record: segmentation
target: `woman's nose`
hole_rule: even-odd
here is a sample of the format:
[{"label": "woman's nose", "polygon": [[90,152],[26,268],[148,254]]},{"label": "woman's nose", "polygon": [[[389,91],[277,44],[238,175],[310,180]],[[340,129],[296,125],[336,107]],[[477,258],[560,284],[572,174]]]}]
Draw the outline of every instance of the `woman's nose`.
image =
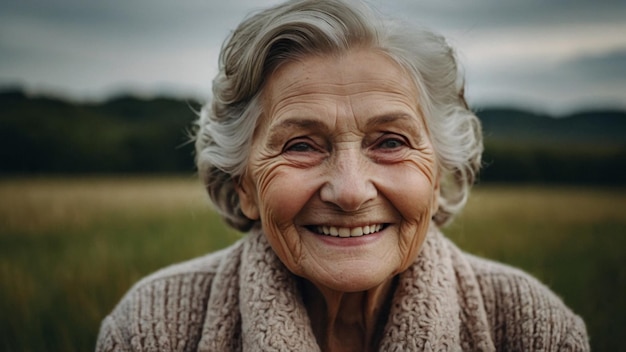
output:
[{"label": "woman's nose", "polygon": [[366,156],[362,155],[360,150],[349,149],[338,151],[332,163],[329,164],[329,170],[327,180],[320,190],[320,196],[322,201],[334,204],[344,211],[354,211],[358,210],[365,204],[377,196],[377,190],[372,180],[372,167]]}]

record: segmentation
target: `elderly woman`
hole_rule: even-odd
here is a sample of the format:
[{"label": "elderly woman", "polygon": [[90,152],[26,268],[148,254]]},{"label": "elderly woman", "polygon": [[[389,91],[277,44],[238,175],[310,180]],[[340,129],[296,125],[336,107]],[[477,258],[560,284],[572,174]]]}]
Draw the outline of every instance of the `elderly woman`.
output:
[{"label": "elderly woman", "polygon": [[462,81],[452,50],[439,35],[387,20],[355,1],[291,1],[251,16],[236,29],[223,48],[211,106],[202,112],[196,141],[198,170],[211,198],[228,224],[249,234],[227,249],[159,271],[137,283],[103,322],[98,342],[99,351],[462,351],[576,351],[589,350],[584,323],[545,287],[524,272],[463,253],[439,231],[463,206],[480,165],[482,146],[479,122],[465,104]]}]

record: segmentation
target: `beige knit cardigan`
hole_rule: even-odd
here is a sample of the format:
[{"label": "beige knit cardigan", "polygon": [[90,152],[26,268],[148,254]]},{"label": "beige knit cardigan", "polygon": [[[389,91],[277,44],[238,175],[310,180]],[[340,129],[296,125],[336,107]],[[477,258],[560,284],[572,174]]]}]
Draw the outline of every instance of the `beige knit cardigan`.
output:
[{"label": "beige knit cardigan", "polygon": [[[128,292],[115,309],[102,323],[96,351],[320,351],[315,338],[294,277],[281,263],[260,231],[253,231],[241,240],[225,250],[164,269],[140,281]],[[434,228],[430,231],[416,262],[399,277],[379,349],[385,351],[587,351],[589,347],[584,322],[575,315],[547,288],[524,272],[463,253]]]}]

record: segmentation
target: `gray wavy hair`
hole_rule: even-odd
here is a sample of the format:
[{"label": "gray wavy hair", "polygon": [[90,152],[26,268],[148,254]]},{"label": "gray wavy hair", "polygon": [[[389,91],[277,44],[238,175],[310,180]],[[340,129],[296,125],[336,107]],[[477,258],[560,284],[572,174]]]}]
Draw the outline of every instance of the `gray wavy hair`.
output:
[{"label": "gray wavy hair", "polygon": [[384,17],[360,1],[338,0],[295,0],[267,9],[245,19],[223,44],[219,60],[219,72],[214,80],[212,101],[201,109],[196,132],[196,162],[200,176],[212,201],[221,215],[229,225],[241,231],[247,231],[256,223],[242,213],[235,183],[245,171],[254,131],[263,112],[261,96],[266,79],[279,65],[307,55],[340,54],[355,48],[370,48],[386,54],[410,73],[418,89],[420,102],[432,140],[442,180],[438,208],[432,219],[439,227],[448,223],[463,207],[480,166],[483,148],[480,122],[469,109],[464,98],[463,77],[457,65],[454,52],[443,37],[421,28],[417,28]]}]

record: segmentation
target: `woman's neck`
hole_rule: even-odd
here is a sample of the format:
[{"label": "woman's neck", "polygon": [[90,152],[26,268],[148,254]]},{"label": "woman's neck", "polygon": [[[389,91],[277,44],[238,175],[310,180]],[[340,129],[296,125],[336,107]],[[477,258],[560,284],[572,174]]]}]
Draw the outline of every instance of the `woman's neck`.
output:
[{"label": "woman's neck", "polygon": [[307,280],[301,279],[301,289],[314,332],[318,342],[324,351],[365,351],[376,350],[385,324],[392,295],[394,290],[395,280],[391,278],[382,284],[367,291],[355,292],[341,292],[317,286]]}]

